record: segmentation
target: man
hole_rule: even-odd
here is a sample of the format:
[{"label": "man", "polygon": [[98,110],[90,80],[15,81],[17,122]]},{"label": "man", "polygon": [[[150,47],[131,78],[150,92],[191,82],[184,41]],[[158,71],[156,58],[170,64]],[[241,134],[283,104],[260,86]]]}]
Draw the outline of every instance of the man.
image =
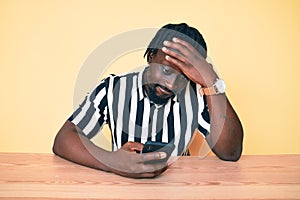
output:
[{"label": "man", "polygon": [[[143,177],[154,177],[165,171],[169,165],[163,160],[167,155],[163,152],[157,152],[138,154],[143,148],[143,144],[147,141],[157,141],[175,144],[176,148],[171,155],[180,155],[185,151],[194,131],[203,135],[215,154],[222,160],[236,161],[240,158],[242,151],[243,130],[240,121],[225,94],[225,84],[216,73],[211,65],[206,61],[207,53],[206,43],[197,29],[183,24],[167,24],[159,30],[149,45],[144,56],[147,57],[148,65],[143,71],[119,76],[112,75],[106,78],[88,95],[79,107],[65,123],[56,136],[53,148],[54,153],[64,158],[79,164],[128,177],[138,178]],[[100,131],[104,124],[108,124],[111,130],[113,152],[107,151],[93,144],[90,139]]]}]

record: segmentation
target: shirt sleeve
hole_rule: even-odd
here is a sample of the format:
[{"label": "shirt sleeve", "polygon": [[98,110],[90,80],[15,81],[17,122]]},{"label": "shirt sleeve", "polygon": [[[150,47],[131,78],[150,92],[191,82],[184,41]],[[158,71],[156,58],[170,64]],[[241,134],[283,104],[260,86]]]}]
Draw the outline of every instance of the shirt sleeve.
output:
[{"label": "shirt sleeve", "polygon": [[197,84],[196,85],[196,90],[198,101],[198,107],[199,105],[198,114],[198,131],[203,135],[201,136],[205,137],[209,134],[210,130],[210,120],[209,109],[207,103],[206,97],[205,95],[201,96],[198,91],[198,90],[201,86]]},{"label": "shirt sleeve", "polygon": [[107,85],[109,82],[107,77],[95,88],[86,96],[84,100],[73,113],[68,119],[70,121],[79,127],[85,136],[86,135],[89,139],[95,136],[103,126],[103,125],[107,123],[108,115],[107,110],[108,112],[107,95]]}]

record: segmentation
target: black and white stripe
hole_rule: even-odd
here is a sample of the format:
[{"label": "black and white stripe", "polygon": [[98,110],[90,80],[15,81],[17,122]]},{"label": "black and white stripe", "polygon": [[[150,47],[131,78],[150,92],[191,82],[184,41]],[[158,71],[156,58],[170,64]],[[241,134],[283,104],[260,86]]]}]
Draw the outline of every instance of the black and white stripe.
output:
[{"label": "black and white stripe", "polygon": [[209,133],[210,128],[208,108],[204,97],[201,97],[196,91],[199,86],[190,81],[182,93],[171,99],[164,105],[157,105],[151,102],[143,92],[142,83],[142,76],[143,72],[138,73],[132,73],[119,76],[112,75],[103,80],[85,99],[79,107],[69,119],[71,121],[80,128],[87,137],[91,138],[97,134],[104,124],[108,124],[111,130],[111,134],[113,146],[113,150],[119,149],[124,144],[128,141],[134,141],[144,143],[148,140],[166,142],[171,142],[175,144],[177,150],[172,153],[179,156],[185,149],[196,127],[202,133],[204,137]]}]

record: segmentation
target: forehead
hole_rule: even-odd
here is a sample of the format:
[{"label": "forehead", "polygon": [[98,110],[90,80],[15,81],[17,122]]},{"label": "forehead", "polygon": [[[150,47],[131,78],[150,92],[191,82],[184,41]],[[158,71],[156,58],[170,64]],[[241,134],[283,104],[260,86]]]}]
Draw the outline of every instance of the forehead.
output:
[{"label": "forehead", "polygon": [[152,63],[156,63],[171,67],[172,68],[178,72],[179,73],[183,73],[181,69],[176,66],[175,64],[171,63],[167,60],[165,58],[166,54],[161,50],[158,50],[156,54],[153,58]]}]

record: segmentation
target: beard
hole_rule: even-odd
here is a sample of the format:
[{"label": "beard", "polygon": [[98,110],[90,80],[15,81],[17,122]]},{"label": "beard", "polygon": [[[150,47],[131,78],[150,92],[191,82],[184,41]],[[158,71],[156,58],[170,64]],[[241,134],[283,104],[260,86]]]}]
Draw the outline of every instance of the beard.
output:
[{"label": "beard", "polygon": [[[144,84],[144,86],[147,92],[148,90],[148,96],[150,100],[156,104],[162,105],[167,103],[169,100],[175,96],[174,92],[167,88],[161,85],[157,84],[150,84],[146,86]],[[158,96],[156,91],[158,87],[160,87],[167,91],[171,93],[171,94],[164,97]]]}]

